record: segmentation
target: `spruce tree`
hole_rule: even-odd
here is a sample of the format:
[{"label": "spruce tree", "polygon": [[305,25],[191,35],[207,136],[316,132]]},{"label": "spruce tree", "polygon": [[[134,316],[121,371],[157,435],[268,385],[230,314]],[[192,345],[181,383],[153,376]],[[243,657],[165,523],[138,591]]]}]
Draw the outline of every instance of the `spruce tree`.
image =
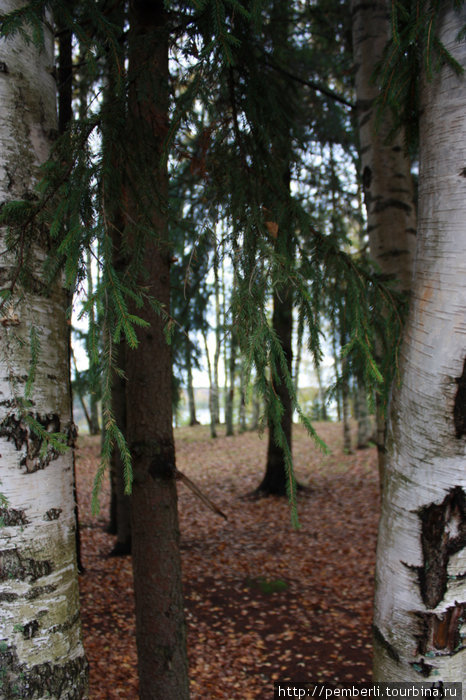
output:
[{"label": "spruce tree", "polygon": [[126,410],[128,443],[132,457],[133,472],[132,495],[132,554],[136,608],[136,634],[141,698],[160,698],[180,700],[189,696],[177,511],[176,472],[172,417],[171,352],[164,331],[165,319],[170,307],[170,270],[172,254],[168,236],[168,181],[166,159],[164,151],[168,130],[169,86],[168,59],[169,25],[164,2],[131,1],[129,14],[128,61],[128,101],[125,173],[125,237],[132,256],[127,270],[136,269],[138,284],[145,290],[143,298],[129,303],[130,312],[141,320],[137,335],[137,349],[130,349],[125,357],[128,383]]}]

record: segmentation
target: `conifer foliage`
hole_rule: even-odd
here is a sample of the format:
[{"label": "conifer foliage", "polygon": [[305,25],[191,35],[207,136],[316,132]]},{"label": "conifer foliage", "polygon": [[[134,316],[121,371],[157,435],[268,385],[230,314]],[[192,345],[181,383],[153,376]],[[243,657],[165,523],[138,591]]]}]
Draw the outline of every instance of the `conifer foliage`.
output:
[{"label": "conifer foliage", "polygon": [[[260,490],[289,495],[296,525],[296,493],[291,446],[291,426],[293,410],[315,439],[313,427],[299,404],[292,374],[292,324],[295,317],[317,365],[322,359],[323,317],[333,326],[344,353],[344,377],[357,375],[368,391],[382,381],[374,358],[375,320],[384,324],[388,358],[394,357],[400,324],[391,293],[358,254],[349,232],[358,223],[357,189],[343,176],[335,185],[335,152],[349,170],[357,157],[351,129],[351,88],[347,75],[349,14],[339,15],[341,2],[330,3],[332,23],[319,3],[304,4],[277,0],[224,0],[100,2],[55,0],[49,4],[56,17],[64,53],[63,75],[70,79],[69,46],[73,36],[72,86],[81,108],[66,117],[52,157],[44,166],[38,193],[4,204],[1,222],[10,227],[7,249],[18,252],[13,282],[26,279],[32,261],[26,254],[31,234],[42,227],[48,231],[51,243],[41,260],[46,281],[51,286],[61,280],[70,294],[84,289],[88,270],[97,270],[81,309],[92,321],[88,344],[91,378],[99,384],[103,421],[102,464],[96,479],[95,496],[113,455],[114,477],[120,503],[131,492],[131,522],[141,697],[183,700],[188,694],[177,519],[176,470],[172,426],[173,362],[189,371],[193,355],[192,329],[207,332],[208,268],[227,260],[233,282],[222,327],[230,329],[230,360],[233,392],[237,350],[241,353],[243,385],[254,375],[255,387],[262,396],[270,429],[269,464]],[[2,36],[30,33],[36,46],[42,46],[45,2],[36,0],[2,16]],[[30,342],[33,369],[39,348],[32,331]],[[338,217],[334,191],[344,191]],[[34,374],[31,370],[26,387],[33,386]],[[45,432],[37,420],[31,428]],[[323,214],[322,201],[333,215]]]}]

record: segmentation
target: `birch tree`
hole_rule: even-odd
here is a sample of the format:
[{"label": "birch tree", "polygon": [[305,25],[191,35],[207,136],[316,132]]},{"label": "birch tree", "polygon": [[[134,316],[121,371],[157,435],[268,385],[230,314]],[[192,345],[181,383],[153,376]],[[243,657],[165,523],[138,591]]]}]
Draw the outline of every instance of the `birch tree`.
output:
[{"label": "birch tree", "polygon": [[[412,178],[410,171],[410,161],[406,154],[404,133],[402,129],[392,138],[393,121],[387,108],[378,125],[375,104],[379,89],[373,78],[375,67],[382,58],[384,50],[390,37],[389,0],[374,0],[367,2],[352,0],[351,4],[354,60],[361,177],[367,214],[367,227],[371,257],[378,267],[382,280],[395,282],[401,292],[408,293],[411,286],[413,259],[416,243],[416,218]],[[377,444],[379,455],[379,467],[382,474],[384,461],[385,421],[383,410],[379,404],[377,422]]]},{"label": "birch tree", "polygon": [[[465,467],[466,407],[466,166],[466,77],[447,64],[429,81],[424,79],[421,89],[419,223],[412,305],[402,351],[400,380],[394,393],[387,439],[387,458],[377,556],[375,619],[375,679],[393,681],[463,681],[466,669],[466,653],[464,644],[466,599],[466,475]],[[450,2],[440,4],[438,28],[433,14],[427,18],[446,49],[464,69],[466,65],[466,44],[456,39],[466,20],[466,7],[456,10]]]},{"label": "birch tree", "polygon": [[[81,641],[75,545],[75,520],[73,490],[73,459],[72,446],[75,432],[71,419],[69,377],[68,328],[65,315],[67,295],[60,281],[47,288],[42,272],[43,263],[52,243],[49,232],[27,216],[28,209],[37,199],[38,168],[48,158],[52,137],[56,130],[56,85],[53,76],[53,42],[49,16],[43,23],[44,40],[42,45],[17,33],[0,40],[0,244],[1,256],[0,273],[2,300],[0,315],[0,494],[0,696],[7,698],[81,698],[86,696],[86,662]],[[1,14],[23,7],[23,2],[3,0],[0,5]]]}]

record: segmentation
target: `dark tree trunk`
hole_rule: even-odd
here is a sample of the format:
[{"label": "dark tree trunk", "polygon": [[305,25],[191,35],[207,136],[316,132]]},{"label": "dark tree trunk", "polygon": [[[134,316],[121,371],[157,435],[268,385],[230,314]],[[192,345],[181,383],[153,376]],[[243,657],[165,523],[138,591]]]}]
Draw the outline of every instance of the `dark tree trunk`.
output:
[{"label": "dark tree trunk", "polygon": [[[63,137],[68,131],[73,117],[72,106],[73,75],[72,70],[72,32],[68,27],[60,26],[58,45],[58,129],[59,135]],[[78,573],[82,573],[84,569],[82,562],[78,499],[76,485],[76,477],[75,454],[73,450],[73,489],[75,505],[76,534],[75,536]],[[71,371],[71,360],[73,353],[72,347],[71,328],[70,324],[68,338],[68,365]],[[71,417],[74,425],[73,406],[73,395],[71,391],[71,376],[70,378],[70,395]],[[70,314],[72,306],[73,295],[69,292],[67,301]],[[82,404],[84,404],[82,397],[80,396]]]},{"label": "dark tree trunk", "polygon": [[[258,488],[259,493],[283,496],[287,496],[287,472],[285,462],[285,452],[282,446],[277,444],[274,428],[271,420],[269,418],[269,431],[266,470],[263,479]],[[291,377],[292,367],[292,313],[293,303],[291,289],[279,289],[273,298],[273,319],[272,323],[274,331],[279,339],[286,358],[286,364]],[[290,450],[292,443],[292,420],[293,410],[291,397],[285,382],[285,376],[282,370],[278,367],[278,380],[274,382],[273,390],[283,407],[283,412],[280,423],[285,438]]]},{"label": "dark tree trunk", "polygon": [[[132,552],[136,609],[136,633],[141,700],[183,700],[189,697],[185,627],[182,592],[174,442],[172,423],[172,378],[171,353],[163,332],[163,319],[146,302],[143,307],[132,311],[150,323],[150,328],[138,329],[139,347],[127,353],[127,436],[133,459],[134,479],[132,497]],[[130,4],[129,61],[129,82],[127,186],[128,217],[127,225],[133,249],[140,249],[144,268],[139,277],[140,284],[168,310],[170,301],[170,254],[167,225],[168,174],[163,155],[168,126],[169,82],[168,65],[168,20],[163,0],[151,2],[132,0]]]},{"label": "dark tree trunk", "polygon": [[[106,59],[106,86],[104,108],[104,129],[103,148],[106,162],[112,164],[102,184],[104,195],[106,231],[112,242],[112,266],[120,276],[125,273],[128,262],[123,240],[124,220],[124,212],[122,207],[123,193],[122,175],[124,164],[123,144],[125,140],[122,131],[125,114],[125,102],[120,93],[118,70],[113,52],[109,50]],[[108,532],[117,536],[111,556],[131,554],[131,498],[125,494],[125,482],[123,461],[119,447],[114,446],[110,461],[111,496],[109,525]],[[126,344],[121,340],[118,346],[114,346],[113,355],[114,364],[118,371],[113,373],[111,391],[111,409],[116,422],[124,437],[127,433],[126,416]],[[113,25],[117,37],[120,41],[124,33],[125,18],[124,6],[116,5],[113,9],[109,18]],[[106,424],[102,420],[103,432]],[[88,292],[92,293],[92,286]]]},{"label": "dark tree trunk", "polygon": [[[98,397],[100,390],[98,386],[99,378],[99,374],[94,368],[90,367],[90,373],[89,416],[90,417],[89,430],[91,435],[96,435],[100,434],[99,416],[98,407]],[[87,344],[89,344],[90,337],[96,337],[99,333],[98,325],[96,321],[96,314],[95,305],[92,304],[89,311],[88,322],[88,329]],[[87,251],[87,272],[88,298],[91,299],[94,292],[94,288],[92,270],[92,260],[90,250]],[[89,346],[87,350],[89,357],[91,353]]]},{"label": "dark tree trunk", "polygon": [[[291,160],[292,149],[290,131],[290,123],[280,130],[271,128],[272,139],[271,148],[274,158],[269,162],[271,187],[266,193],[266,211],[277,229],[274,234],[276,251],[284,263],[289,274],[293,266],[295,246],[290,204]],[[292,427],[293,407],[290,392],[286,385],[286,372],[277,360],[276,365],[276,376],[271,376],[272,392],[282,404],[283,412],[280,421],[281,431],[287,447],[278,444],[276,430],[269,410],[268,422],[269,426],[268,449],[265,475],[258,488],[258,493],[286,496],[288,492],[288,484],[286,450],[291,454],[292,444]],[[274,285],[272,326],[284,352],[288,377],[292,382],[292,324],[293,296],[291,286],[288,279]],[[274,0],[270,24],[273,52],[279,60],[289,43],[290,20],[289,5],[285,0]]]},{"label": "dark tree trunk", "polygon": [[[110,555],[115,556],[131,554],[131,500],[129,495],[125,494],[125,485],[124,468],[119,448],[115,447],[112,454],[110,469],[111,469],[112,491],[114,495],[114,500],[116,533],[116,542]],[[126,376],[115,375],[112,386],[112,410],[117,424],[123,434],[127,436],[126,401]],[[118,348],[117,366],[125,373],[126,369],[125,345],[121,343]]]}]

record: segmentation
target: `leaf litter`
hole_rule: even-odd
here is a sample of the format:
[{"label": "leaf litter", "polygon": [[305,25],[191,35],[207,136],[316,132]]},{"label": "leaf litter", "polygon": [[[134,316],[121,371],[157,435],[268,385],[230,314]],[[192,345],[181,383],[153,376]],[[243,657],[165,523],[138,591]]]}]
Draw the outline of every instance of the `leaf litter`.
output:
[{"label": "leaf litter", "polygon": [[[310,488],[298,496],[299,530],[292,529],[287,501],[273,496],[255,501],[243,498],[260,483],[265,465],[267,440],[252,432],[211,440],[206,426],[176,429],[177,466],[229,517],[227,521],[214,515],[182,484],[178,485],[182,559],[192,700],[220,699],[243,700],[273,697],[273,681],[365,682],[371,680],[371,632],[376,534],[379,508],[377,459],[375,448],[345,454],[342,449],[342,430],[340,424],[324,423],[315,426],[332,451],[325,456],[298,426],[294,426],[293,452],[297,479]],[[100,515],[91,515],[91,492],[99,460],[99,438],[80,437],[77,455],[77,480],[84,573],[80,577],[84,645],[90,665],[90,700],[138,699],[138,687],[131,557],[109,557],[115,538],[107,533],[109,502],[108,479],[102,492]]]}]

